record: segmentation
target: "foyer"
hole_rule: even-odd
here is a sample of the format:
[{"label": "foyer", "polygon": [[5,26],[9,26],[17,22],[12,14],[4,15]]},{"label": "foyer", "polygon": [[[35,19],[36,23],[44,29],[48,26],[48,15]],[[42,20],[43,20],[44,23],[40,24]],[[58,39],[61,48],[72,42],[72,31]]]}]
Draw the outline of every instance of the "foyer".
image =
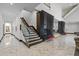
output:
[{"label": "foyer", "polygon": [[9,3],[0,3],[0,56],[79,56],[79,52],[76,45],[75,39],[76,37],[79,38],[79,22],[78,18],[79,20],[78,14],[79,16],[79,4],[77,3],[11,3],[13,4]]}]

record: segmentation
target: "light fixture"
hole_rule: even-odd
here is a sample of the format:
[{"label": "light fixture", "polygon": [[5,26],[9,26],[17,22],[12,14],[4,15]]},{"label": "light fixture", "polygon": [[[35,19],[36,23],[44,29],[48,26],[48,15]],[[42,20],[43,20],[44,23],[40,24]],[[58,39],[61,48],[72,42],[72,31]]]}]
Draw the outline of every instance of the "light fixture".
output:
[{"label": "light fixture", "polygon": [[10,3],[11,7],[14,3]]}]

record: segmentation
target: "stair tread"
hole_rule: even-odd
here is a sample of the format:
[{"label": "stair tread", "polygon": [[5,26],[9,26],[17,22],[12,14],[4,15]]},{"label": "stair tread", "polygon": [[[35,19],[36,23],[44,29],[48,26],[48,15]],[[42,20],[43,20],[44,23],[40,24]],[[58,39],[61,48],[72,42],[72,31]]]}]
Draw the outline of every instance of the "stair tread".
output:
[{"label": "stair tread", "polygon": [[30,34],[37,34],[34,32],[30,32]]},{"label": "stair tread", "polygon": [[31,37],[28,39],[36,39],[41,37],[38,36],[36,37]]},{"label": "stair tread", "polygon": [[34,29],[30,28],[29,29],[30,31],[34,31]]},{"label": "stair tread", "polygon": [[[30,36],[30,38],[34,38],[35,37],[35,38],[40,36],[36,35],[36,36]],[[29,36],[25,36],[25,38],[29,38]]]},{"label": "stair tread", "polygon": [[36,33],[29,33],[32,34],[38,34]]},{"label": "stair tread", "polygon": [[38,34],[30,34],[30,36],[36,36]]},{"label": "stair tread", "polygon": [[30,46],[30,44],[34,44],[42,41],[42,39],[34,41],[28,43]]},{"label": "stair tread", "polygon": [[28,41],[33,41],[40,40],[40,38],[35,38],[31,39],[26,40]]}]

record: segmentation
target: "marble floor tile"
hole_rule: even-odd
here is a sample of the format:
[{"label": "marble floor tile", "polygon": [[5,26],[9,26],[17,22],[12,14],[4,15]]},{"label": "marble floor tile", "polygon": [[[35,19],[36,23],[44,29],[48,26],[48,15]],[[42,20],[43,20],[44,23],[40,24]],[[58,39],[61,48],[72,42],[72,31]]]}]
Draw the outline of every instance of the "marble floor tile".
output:
[{"label": "marble floor tile", "polygon": [[75,35],[63,35],[59,37],[55,38],[50,41],[46,41],[36,45],[32,46],[31,47],[31,48],[26,47],[24,44],[18,41],[17,42],[17,38],[16,40],[13,36],[9,35],[6,35],[3,39],[3,40],[0,44],[0,55],[3,56],[74,56],[75,52],[75,43],[74,39]]}]

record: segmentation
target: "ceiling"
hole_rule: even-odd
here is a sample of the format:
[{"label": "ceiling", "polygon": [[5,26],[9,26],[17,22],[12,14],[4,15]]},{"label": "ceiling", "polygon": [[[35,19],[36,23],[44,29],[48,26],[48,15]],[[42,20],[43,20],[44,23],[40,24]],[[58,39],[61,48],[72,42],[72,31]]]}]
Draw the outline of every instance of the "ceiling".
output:
[{"label": "ceiling", "polygon": [[62,15],[64,16],[74,8],[78,3],[62,3],[60,4],[62,8]]},{"label": "ceiling", "polygon": [[14,4],[6,3],[0,3],[0,13],[2,16],[5,22],[13,22],[14,18],[15,20],[17,16],[18,18],[18,16],[21,12],[23,9],[28,11],[31,12],[32,12],[39,3],[12,3]]},{"label": "ceiling", "polygon": [[[74,8],[78,3],[56,3],[59,4],[62,8],[62,15],[64,16]],[[50,4],[51,3],[45,3],[45,6],[46,4],[49,8]]]},{"label": "ceiling", "polygon": [[1,9],[4,10],[2,9],[7,10],[8,9],[9,10],[13,10],[11,11],[16,10],[22,11],[20,10],[24,9],[31,12],[32,10],[33,12],[34,8],[40,3],[12,3],[14,4],[6,3],[0,3],[0,11]]},{"label": "ceiling", "polygon": [[[62,15],[63,17],[69,12],[77,5],[79,4],[79,3],[56,3],[59,4],[62,8]],[[46,6],[50,8],[50,3],[44,3]]]},{"label": "ceiling", "polygon": [[[12,4],[8,3],[0,3],[0,11],[6,11],[19,12],[23,10],[24,9],[31,12],[34,11],[36,6],[40,4],[41,3],[16,3]],[[78,3],[58,3],[61,5],[63,13],[63,16],[65,16],[70,10],[74,8],[74,6]],[[50,5],[50,3],[44,3],[48,8]]]},{"label": "ceiling", "polygon": [[[34,11],[36,6],[40,4],[41,3],[12,3],[14,4],[6,3],[0,3],[0,14],[1,12],[3,16],[8,16],[3,18],[7,19],[5,18],[9,19],[16,18],[16,17],[23,9],[29,11],[30,12]],[[78,3],[59,3],[62,8],[62,10],[63,12],[62,11],[63,16],[64,16],[75,7]],[[48,7],[50,7],[50,3],[43,3]]]}]

